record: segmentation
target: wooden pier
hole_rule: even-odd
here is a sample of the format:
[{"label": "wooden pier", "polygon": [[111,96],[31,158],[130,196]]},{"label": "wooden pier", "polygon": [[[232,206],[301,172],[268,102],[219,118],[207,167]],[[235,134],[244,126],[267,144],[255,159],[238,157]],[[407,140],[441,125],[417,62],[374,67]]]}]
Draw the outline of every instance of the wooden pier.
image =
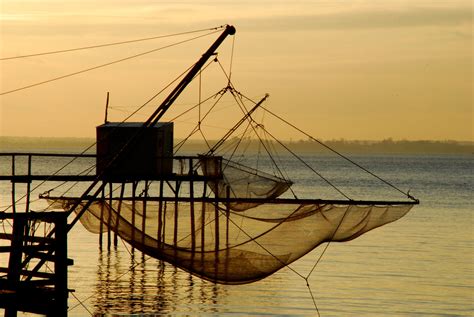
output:
[{"label": "wooden pier", "polygon": [[[9,253],[8,267],[0,267],[0,272],[4,275],[0,276],[0,307],[5,310],[5,317],[16,317],[18,311],[54,316],[67,316],[67,300],[68,296],[67,277],[67,266],[72,264],[72,260],[67,259],[67,212],[26,212],[6,213],[2,212],[0,216],[0,221],[11,222],[12,228],[11,233],[0,233],[0,240],[9,241],[9,246],[4,243],[0,247],[0,254]],[[45,236],[35,235],[35,230],[30,230],[39,222],[53,225],[49,235]]]}]

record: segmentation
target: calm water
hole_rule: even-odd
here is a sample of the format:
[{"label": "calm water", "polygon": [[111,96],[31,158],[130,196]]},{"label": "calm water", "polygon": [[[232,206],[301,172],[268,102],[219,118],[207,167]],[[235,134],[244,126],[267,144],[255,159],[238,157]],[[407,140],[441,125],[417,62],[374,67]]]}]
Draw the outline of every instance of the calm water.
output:
[{"label": "calm water", "polygon": [[[203,281],[171,266],[133,251],[120,240],[117,248],[99,250],[98,236],[88,233],[78,224],[69,235],[69,255],[76,262],[69,270],[69,287],[75,290],[69,300],[70,316],[100,315],[119,316],[141,313],[145,315],[240,316],[316,316],[317,312],[311,296],[312,292],[321,316],[473,316],[474,312],[473,183],[473,156],[440,155],[436,156],[354,156],[355,160],[405,190],[409,189],[421,202],[407,216],[396,222],[370,232],[350,242],[331,244],[308,280],[311,293],[303,279],[289,269],[283,269],[267,279],[248,285],[234,286],[216,285]],[[399,199],[400,195],[356,172],[343,163],[326,156],[305,156],[310,164],[354,198],[374,198],[387,197]],[[289,170],[299,197],[340,198],[332,191],[327,190],[324,182],[283,157],[280,164]],[[294,270],[305,276],[309,273],[323,249],[324,244],[291,266]],[[9,182],[0,184],[0,205],[4,206],[11,200]],[[47,171],[59,162],[36,161],[37,170]],[[0,174],[10,169],[9,162],[1,162]],[[36,189],[39,193],[56,185],[49,184]],[[82,162],[76,169],[86,167],[89,162]],[[40,206],[44,202],[38,201],[32,206]],[[0,258],[2,265],[8,259]]]}]

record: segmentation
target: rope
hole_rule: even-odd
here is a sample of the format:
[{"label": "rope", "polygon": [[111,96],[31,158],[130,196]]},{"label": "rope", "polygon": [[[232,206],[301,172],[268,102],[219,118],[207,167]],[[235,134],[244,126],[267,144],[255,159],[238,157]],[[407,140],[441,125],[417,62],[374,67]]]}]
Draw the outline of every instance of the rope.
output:
[{"label": "rope", "polygon": [[349,158],[320,141],[310,135],[289,122],[266,108],[262,106],[263,109],[275,117],[288,125],[309,138],[314,141],[318,143],[327,149],[361,169],[367,173],[381,181],[414,201],[419,201],[408,193],[406,193],[394,185],[375,174]]},{"label": "rope", "polygon": [[[287,264],[275,255],[264,246],[256,240],[258,237],[262,236],[268,232],[269,231],[273,230],[277,227],[282,223],[286,221],[284,220],[282,221],[270,229],[268,231],[261,234],[259,236],[253,237],[249,234],[240,226],[235,223],[235,221],[229,217],[227,217],[226,211],[222,210],[220,209],[222,208],[217,207],[217,208],[222,216],[223,215],[235,226],[245,235],[251,240],[242,243],[242,244],[247,243],[251,241],[255,243],[276,260],[282,264],[283,264],[283,266],[288,268],[301,278],[305,279],[305,277],[294,269],[288,264]],[[298,208],[285,218],[287,219],[289,218],[298,211]]]},{"label": "rope", "polygon": [[110,43],[81,47],[52,51],[37,53],[30,54],[17,56],[13,56],[0,58],[0,61],[5,60],[19,59],[40,56],[56,54],[83,50],[92,49],[125,44],[140,42],[171,37],[190,34],[207,31],[219,30],[225,27],[225,25],[221,26],[207,29],[203,29],[185,32],[176,33],[172,34],[156,36],[131,40]]},{"label": "rope", "polygon": [[335,235],[339,229],[345,218],[352,206],[348,206],[345,211],[342,218],[341,219],[331,236],[331,238],[327,243],[323,250],[306,277],[305,276],[306,283],[316,309],[318,314],[319,317],[321,315],[320,314],[314,297],[308,280],[317,266],[320,262],[325,253],[329,247]]},{"label": "rope", "polygon": [[[123,120],[122,123],[127,121],[134,115],[146,106],[158,96],[188,72],[194,65],[194,64],[187,69],[179,75],[172,81],[158,92],[150,98],[136,110]],[[72,159],[52,174],[51,177],[58,174],[68,166],[78,159],[82,155],[86,153],[89,150],[97,144],[95,142],[89,146],[85,149],[77,156]],[[51,178],[47,178],[37,184],[34,188],[29,191],[33,192],[50,179]],[[68,182],[63,182],[50,190],[56,189]],[[26,194],[15,201],[15,204],[21,200],[26,197]],[[4,212],[13,206],[11,203],[8,207],[0,212]],[[75,186],[77,185],[77,182],[71,186],[66,192],[66,193]],[[93,168],[97,165],[95,164],[89,168]]]},{"label": "rope", "polygon": [[320,316],[320,313],[314,296],[307,278],[305,278],[306,284],[307,287],[311,297],[316,310],[318,316]]},{"label": "rope", "polygon": [[[207,112],[203,116],[198,123],[188,135],[185,139],[175,146],[175,154],[182,147],[189,138],[197,132],[201,130],[201,127],[200,129],[202,123],[213,109],[214,109],[218,102],[222,99],[223,95],[226,91],[225,90],[221,90],[221,91],[206,99],[206,101],[209,100],[214,97],[219,95],[218,99],[217,99]],[[178,117],[191,110],[191,108],[180,115]],[[206,145],[209,147],[209,144]],[[195,105],[193,108],[196,107]]]},{"label": "rope", "polygon": [[[216,61],[217,61],[222,71],[227,78],[229,82],[229,86],[228,87],[237,104],[238,104],[242,112],[246,115],[249,113],[243,102],[241,93],[237,91],[230,80],[230,78],[225,71],[225,70],[219,60],[216,57]],[[279,168],[271,154],[261,138],[257,132],[255,127],[251,124],[252,129],[253,129],[255,134],[258,138],[260,143],[261,143],[270,159],[274,165],[280,176],[282,178],[286,180],[285,176]],[[249,121],[257,124],[250,114],[247,118]],[[256,106],[256,102],[248,98],[245,98],[250,101]],[[238,99],[234,92],[235,92],[239,96]]]},{"label": "rope", "polygon": [[236,36],[234,35],[232,40],[232,44],[230,60],[229,71],[229,78],[228,76],[229,83],[230,85],[232,73],[233,62],[234,52],[235,40]]},{"label": "rope", "polygon": [[305,161],[290,149],[274,136],[267,130],[265,130],[268,135],[269,135],[284,148],[298,160],[308,168],[322,179],[329,185],[332,187],[343,196],[348,199],[353,200],[343,192],[336,186],[326,178],[320,173],[318,172]]},{"label": "rope", "polygon": [[130,56],[117,60],[85,69],[64,75],[57,77],[44,81],[7,91],[1,92],[0,95],[4,95],[31,88],[51,82],[59,80],[70,77],[87,72],[101,68],[115,64],[132,59],[139,57],[167,48],[175,46],[201,38],[207,36],[214,34],[219,31],[214,31],[209,33],[175,43],[167,45],[151,50]]}]

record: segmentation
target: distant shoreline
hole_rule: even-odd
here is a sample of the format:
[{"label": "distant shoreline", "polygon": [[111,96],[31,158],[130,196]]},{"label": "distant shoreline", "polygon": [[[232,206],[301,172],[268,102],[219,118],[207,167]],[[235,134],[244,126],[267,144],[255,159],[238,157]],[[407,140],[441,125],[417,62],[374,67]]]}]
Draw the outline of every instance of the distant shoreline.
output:
[{"label": "distant shoreline", "polygon": [[[439,141],[423,140],[417,141],[397,140],[387,139],[379,141],[345,140],[342,139],[338,140],[330,140],[322,141],[323,143],[341,153],[360,154],[474,154],[474,141]],[[22,137],[0,136],[0,152],[13,152],[17,151],[22,152],[28,151],[33,152],[68,152],[75,153],[80,152],[94,144],[95,138],[75,138],[71,137],[67,138],[60,137],[56,138],[46,137]],[[301,140],[297,141],[282,141],[286,146],[299,153],[329,153],[328,150],[316,142],[307,140]],[[206,151],[206,144],[202,141],[190,140],[182,150],[186,152],[195,152],[197,153]],[[251,144],[250,149],[258,150],[258,143],[255,141]],[[87,152],[92,153],[96,152],[94,146]]]}]

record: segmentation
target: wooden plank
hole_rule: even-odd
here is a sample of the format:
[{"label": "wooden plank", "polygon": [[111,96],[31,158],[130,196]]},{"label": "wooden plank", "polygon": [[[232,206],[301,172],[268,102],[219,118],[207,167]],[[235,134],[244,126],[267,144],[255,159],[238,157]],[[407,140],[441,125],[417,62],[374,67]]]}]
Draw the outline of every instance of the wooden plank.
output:
[{"label": "wooden plank", "polygon": [[16,285],[20,280],[21,271],[22,265],[22,251],[23,239],[25,231],[25,227],[27,222],[25,218],[21,217],[20,218],[16,218],[13,224],[13,234],[14,236],[12,240],[11,245],[12,250],[10,254],[9,259],[7,272],[7,278],[11,285]]},{"label": "wooden plank", "polygon": [[53,212],[27,212],[7,213],[5,212],[1,213],[0,211],[0,219],[26,219],[29,221],[41,221],[50,223],[54,223],[58,218],[59,217],[67,217],[69,213],[62,211],[55,211]]},{"label": "wooden plank", "polygon": [[[135,197],[134,201],[141,201],[145,199],[148,201],[167,201],[190,202],[193,200],[197,202],[204,202],[213,203],[217,202],[222,203],[248,203],[271,204],[287,204],[292,205],[309,204],[326,205],[324,204],[345,205],[362,205],[360,206],[369,205],[385,206],[394,205],[415,205],[419,204],[419,201],[413,201],[407,200],[403,201],[375,200],[348,200],[326,199],[305,199],[283,198],[268,199],[264,198],[231,198],[227,199],[226,197],[219,198],[209,197],[196,197],[192,199],[189,197],[155,197],[151,196],[146,198],[142,197]],[[75,197],[51,197],[51,199],[56,199],[75,200],[79,198]],[[130,201],[134,198],[128,197],[124,197],[120,200],[126,201]],[[111,200],[118,200],[118,198],[114,198]]]},{"label": "wooden plank", "polygon": [[[31,270],[21,270],[20,273],[20,275],[30,275],[34,277],[45,278],[54,278],[54,273],[40,272],[35,272]],[[8,273],[10,270],[7,268],[0,267],[0,273]]]},{"label": "wooden plank", "polygon": [[50,253],[46,253],[40,252],[37,250],[29,250],[29,252],[24,252],[32,258],[42,259],[48,261],[53,261],[55,260],[55,256]]},{"label": "wooden plank", "polygon": [[[25,236],[24,239],[24,241],[40,243],[53,243],[54,241],[54,239],[45,237],[29,236]],[[12,240],[13,238],[13,234],[5,233],[0,233],[0,239],[7,240]]]},{"label": "wooden plank", "polygon": [[55,305],[52,305],[51,289],[47,287],[39,287],[35,288],[21,288],[16,291],[9,291],[0,293],[0,308],[4,308],[6,312],[8,311],[12,312],[5,316],[15,316],[16,311],[20,311],[29,313],[40,314],[50,316],[67,316],[63,314],[58,314]]},{"label": "wooden plank", "polygon": [[[33,181],[62,181],[93,182],[97,177],[97,175],[37,175],[0,175],[0,180],[6,181],[10,181],[14,183],[27,183]],[[124,182],[148,181],[157,181],[162,179],[170,181],[202,181],[212,179],[221,179],[221,177],[213,177],[201,175],[187,175],[168,174],[164,175],[149,177],[140,176],[134,177],[101,177],[100,179],[107,182],[117,183]]]}]

